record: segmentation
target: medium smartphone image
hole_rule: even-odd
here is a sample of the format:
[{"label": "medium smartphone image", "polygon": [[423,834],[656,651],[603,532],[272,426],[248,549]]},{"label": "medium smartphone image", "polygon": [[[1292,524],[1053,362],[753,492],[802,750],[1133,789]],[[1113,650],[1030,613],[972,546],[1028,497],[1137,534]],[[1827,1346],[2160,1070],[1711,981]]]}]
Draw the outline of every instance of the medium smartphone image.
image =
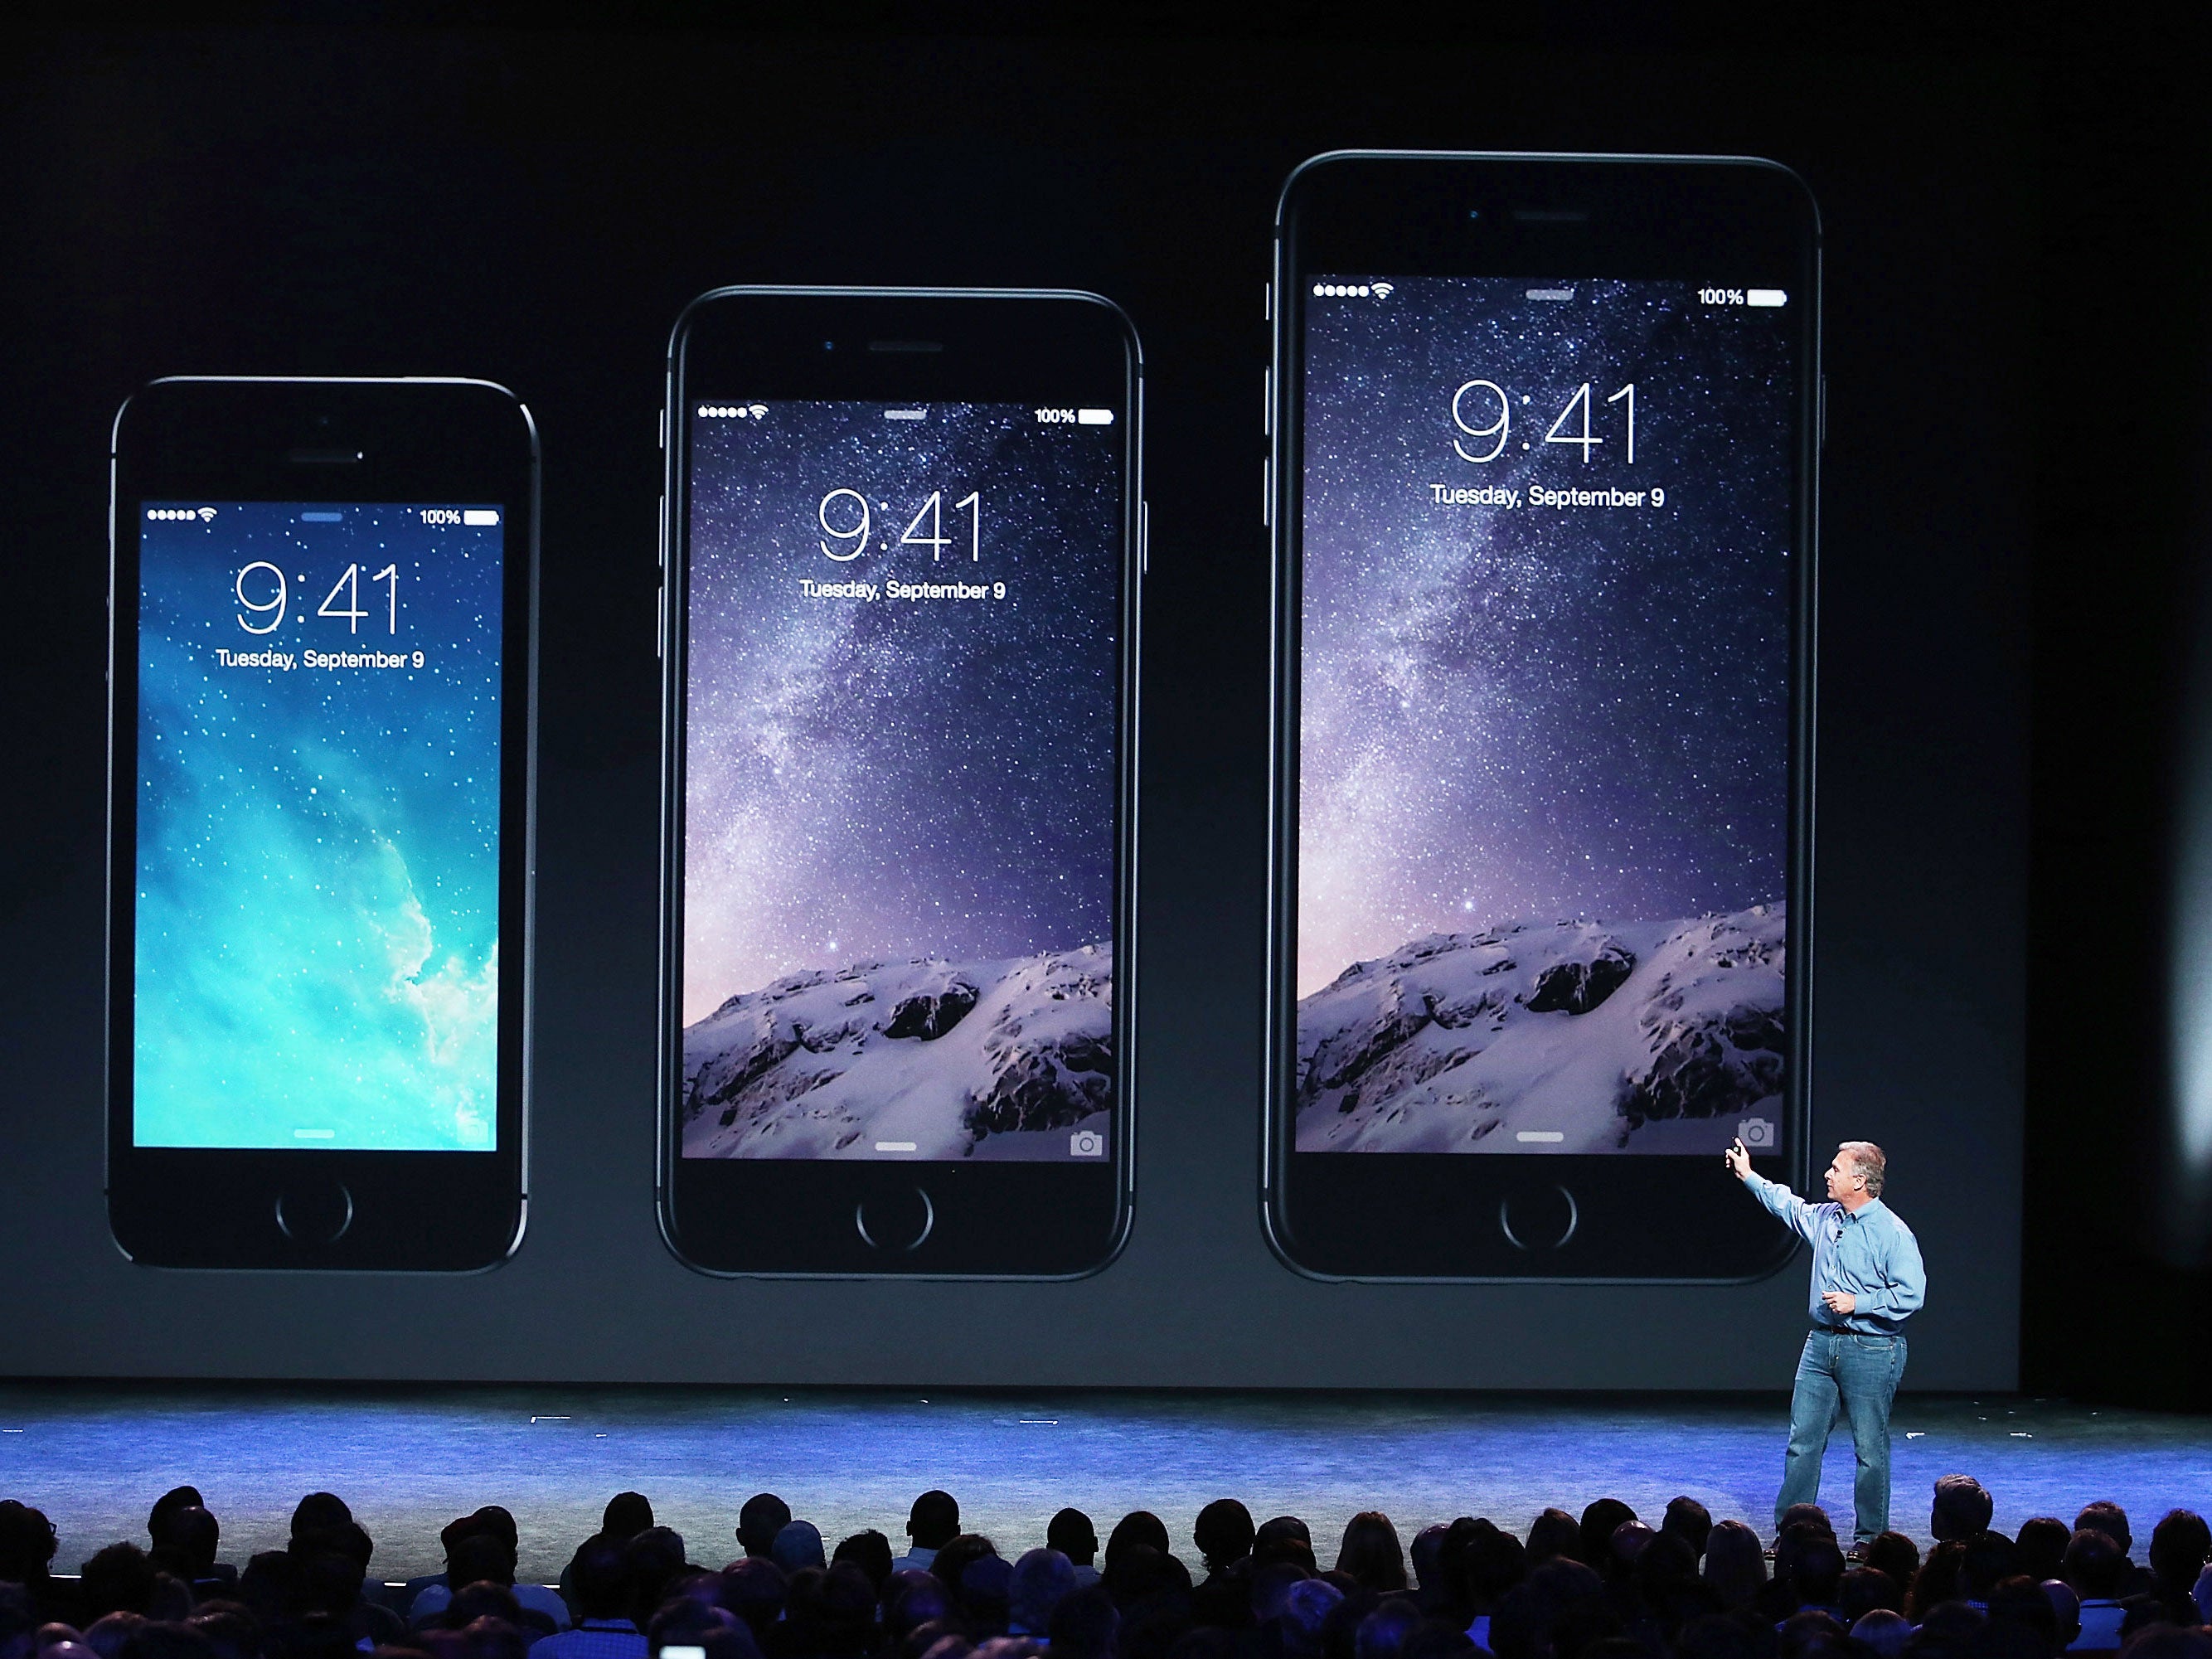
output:
[{"label": "medium smartphone image", "polygon": [[1267,503],[1276,546],[1266,1223],[1278,1254],[1303,1272],[1343,1278],[1742,1280],[1773,1269],[1790,1245],[1732,1190],[1720,1154],[1741,1135],[1762,1174],[1800,1181],[1806,1148],[1814,611],[1820,294],[1817,212],[1796,175],[1770,162],[1730,159],[1337,153],[1308,162],[1289,180],[1279,210]]},{"label": "medium smartphone image", "polygon": [[695,1268],[727,1273],[1076,1276],[1106,1265],[1126,1237],[1131,1205],[1135,684],[1141,526],[1139,349],[1128,320],[1108,301],[1080,293],[726,289],[695,301],[673,331],[665,428],[661,1227],[672,1249]]},{"label": "medium smartphone image", "polygon": [[532,418],[511,392],[480,380],[167,379],[147,386],[119,411],[112,437],[106,1196],[112,1236],[131,1261],[172,1267],[466,1271],[499,1264],[519,1245],[524,1223],[528,1054],[538,462]]}]

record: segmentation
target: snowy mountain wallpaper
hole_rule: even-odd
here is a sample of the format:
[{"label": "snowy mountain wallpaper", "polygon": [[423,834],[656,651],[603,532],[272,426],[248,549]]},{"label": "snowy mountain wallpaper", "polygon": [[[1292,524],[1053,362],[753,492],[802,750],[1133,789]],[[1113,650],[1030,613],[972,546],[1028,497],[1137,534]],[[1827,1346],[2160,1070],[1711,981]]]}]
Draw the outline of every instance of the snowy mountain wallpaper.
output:
[{"label": "snowy mountain wallpaper", "polygon": [[1115,1061],[1111,1020],[1121,521],[1120,435],[1114,428],[1041,424],[1030,407],[934,404],[890,419],[883,404],[781,402],[742,416],[693,417],[684,890],[682,1146],[695,1157],[1069,1158],[1073,1134],[1106,1132]]},{"label": "snowy mountain wallpaper", "polygon": [[1778,1121],[1784,1046],[1794,369],[1780,311],[1706,304],[1688,283],[1409,277],[1380,297],[1352,276],[1308,304],[1299,781],[1297,1146],[1317,1151],[1710,1152],[1762,1103]]},{"label": "snowy mountain wallpaper", "polygon": [[500,526],[425,526],[417,507],[224,502],[204,519],[178,504],[147,503],[141,544],[133,1104],[136,1143],[159,1147],[491,1150],[496,1140],[502,531]]}]

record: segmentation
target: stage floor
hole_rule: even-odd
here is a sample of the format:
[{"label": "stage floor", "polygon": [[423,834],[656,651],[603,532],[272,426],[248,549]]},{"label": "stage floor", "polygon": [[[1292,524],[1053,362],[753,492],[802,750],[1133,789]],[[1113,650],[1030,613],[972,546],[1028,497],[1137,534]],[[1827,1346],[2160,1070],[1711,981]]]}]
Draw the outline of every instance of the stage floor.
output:
[{"label": "stage floor", "polygon": [[[1042,1541],[1048,1516],[1071,1503],[1090,1513],[1101,1534],[1136,1507],[1159,1513],[1183,1554],[1198,1508],[1218,1496],[1240,1497],[1260,1519],[1287,1512],[1308,1520],[1326,1565],[1346,1519],[1362,1509],[1382,1509],[1408,1540],[1422,1525],[1470,1513],[1522,1532],[1540,1509],[1619,1496],[1651,1522],[1678,1492],[1769,1533],[1788,1407],[1784,1396],[1561,1396],[1097,1393],[1038,1395],[818,1390],[653,1390],[544,1387],[452,1389],[0,1383],[0,1495],[36,1505],[58,1525],[61,1571],[119,1538],[142,1542],[152,1500],[175,1484],[197,1484],[222,1524],[224,1559],[282,1546],[297,1497],[323,1488],[343,1495],[378,1544],[372,1571],[388,1581],[443,1570],[439,1528],[483,1503],[504,1504],[519,1519],[524,1575],[551,1581],[615,1491],[641,1489],[703,1565],[730,1559],[738,1506],[757,1490],[776,1491],[830,1542],[870,1525],[900,1540],[911,1498],[934,1486],[957,1497],[967,1528],[987,1533],[1009,1557]],[[1969,1472],[1990,1487],[2007,1532],[2033,1514],[2069,1517],[2093,1498],[2122,1503],[2141,1541],[2171,1506],[2212,1511],[2212,1419],[2089,1408],[2053,1400],[1905,1396],[1893,1412],[1894,1526],[1925,1540],[1929,1493],[1938,1475]],[[1851,1457],[1845,1430],[1830,1445],[1822,1498],[1848,1527]]]}]

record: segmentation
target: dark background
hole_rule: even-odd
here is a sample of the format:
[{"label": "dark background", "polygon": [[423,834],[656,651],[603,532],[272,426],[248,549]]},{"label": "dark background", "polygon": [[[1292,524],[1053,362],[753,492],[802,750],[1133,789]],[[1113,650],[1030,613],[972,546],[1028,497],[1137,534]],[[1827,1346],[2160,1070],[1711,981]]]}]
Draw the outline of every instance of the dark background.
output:
[{"label": "dark background", "polygon": [[[14,37],[0,88],[0,515],[8,555],[0,682],[8,714],[0,856],[0,1320],[12,1374],[1485,1387],[1783,1387],[1804,1320],[1803,1258],[1759,1285],[1730,1288],[1321,1285],[1289,1274],[1267,1252],[1257,1218],[1267,541],[1261,522],[1262,297],[1275,193],[1300,159],[1340,145],[1758,153],[1798,169],[1825,216],[1830,429],[1825,477],[1815,1135],[1879,1139],[1893,1158],[1890,1198],[1922,1237],[1936,1289],[1913,1328],[1910,1387],[1983,1388],[2036,1386],[2121,1387],[2099,1291],[2119,1279],[2154,1328],[2198,1280],[2154,1278],[2132,1241],[2130,1182],[2094,1162],[2106,1119],[2152,1109],[2148,877],[2156,719],[2106,723],[2155,704],[2172,625],[2150,578],[2099,591],[2130,559],[2177,579],[2196,335],[2157,336],[2144,287],[2191,274],[2129,204],[2148,199],[2112,124],[2148,155],[2180,124],[2130,93],[2056,53],[1954,40],[1718,48],[1692,29],[1608,39],[1589,21],[1495,43],[1453,29],[1165,37],[896,35],[861,23],[816,35],[400,24],[352,29],[242,14],[247,28],[102,27]],[[1147,635],[1138,1207],[1129,1251],[1104,1275],[1062,1285],[712,1281],[685,1272],[659,1243],[652,1211],[657,672],[653,647],[658,414],[666,330],[697,291],[740,281],[1091,287],[1127,308],[1146,349],[1152,554]],[[455,1279],[185,1275],[130,1267],[107,1242],[100,1191],[106,446],[114,408],[146,378],[169,373],[473,374],[514,386],[540,422],[544,476],[538,1073],[530,1237],[506,1268]],[[2037,886],[2029,883],[2030,620],[2067,655],[2039,657]],[[2064,958],[2064,1018],[2029,1022],[2029,979]],[[1743,1203],[1717,1168],[1683,1170],[1683,1203]],[[2053,814],[2051,791],[2099,792],[2094,812]],[[2094,512],[2080,495],[2126,477],[2138,494]],[[2081,1278],[2084,1229],[2106,1246],[2094,1280]],[[2031,549],[2071,579],[2033,589]]]}]

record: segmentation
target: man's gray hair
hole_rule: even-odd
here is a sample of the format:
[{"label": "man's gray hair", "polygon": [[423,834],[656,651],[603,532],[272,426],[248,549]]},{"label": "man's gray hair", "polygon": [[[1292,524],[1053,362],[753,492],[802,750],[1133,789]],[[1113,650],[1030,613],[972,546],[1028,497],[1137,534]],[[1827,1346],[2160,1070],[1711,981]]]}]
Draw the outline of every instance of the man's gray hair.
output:
[{"label": "man's gray hair", "polygon": [[1864,1177],[1867,1190],[1870,1196],[1879,1197],[1883,1188],[1886,1169],[1886,1156],[1878,1146],[1869,1141],[1849,1140],[1839,1144],[1839,1155],[1847,1158]]}]

